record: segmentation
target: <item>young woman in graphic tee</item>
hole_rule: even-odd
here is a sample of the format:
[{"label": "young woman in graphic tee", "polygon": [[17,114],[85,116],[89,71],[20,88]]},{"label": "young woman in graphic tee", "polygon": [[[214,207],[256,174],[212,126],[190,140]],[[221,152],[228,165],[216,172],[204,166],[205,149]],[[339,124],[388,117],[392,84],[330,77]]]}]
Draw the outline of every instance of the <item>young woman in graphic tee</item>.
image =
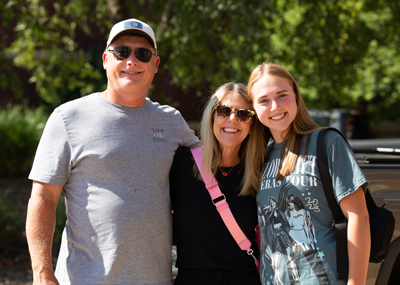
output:
[{"label": "young woman in graphic tee", "polygon": [[[261,264],[260,275],[262,284],[344,284],[346,281],[337,281],[336,274],[335,230],[332,224],[333,220],[321,183],[319,172],[316,166],[316,140],[320,128],[311,118],[306,108],[298,86],[292,75],[279,64],[265,63],[256,67],[251,74],[248,85],[250,99],[259,119],[264,126],[267,133],[266,140],[271,139],[268,149],[257,198],[257,206],[261,237]],[[370,239],[368,214],[363,191],[368,187],[368,182],[359,167],[351,150],[343,139],[335,132],[328,131],[324,138],[330,173],[332,177],[335,197],[348,221],[348,245],[349,273],[348,284],[365,284],[369,258]]]}]

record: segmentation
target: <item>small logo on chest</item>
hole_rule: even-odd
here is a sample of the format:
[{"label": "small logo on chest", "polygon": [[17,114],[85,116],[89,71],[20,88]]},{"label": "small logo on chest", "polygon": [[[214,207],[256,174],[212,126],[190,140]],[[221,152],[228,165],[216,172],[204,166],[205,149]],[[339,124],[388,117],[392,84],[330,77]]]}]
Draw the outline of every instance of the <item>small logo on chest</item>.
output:
[{"label": "small logo on chest", "polygon": [[153,141],[158,142],[167,142],[167,139],[165,137],[164,130],[160,128],[152,128],[153,134]]}]

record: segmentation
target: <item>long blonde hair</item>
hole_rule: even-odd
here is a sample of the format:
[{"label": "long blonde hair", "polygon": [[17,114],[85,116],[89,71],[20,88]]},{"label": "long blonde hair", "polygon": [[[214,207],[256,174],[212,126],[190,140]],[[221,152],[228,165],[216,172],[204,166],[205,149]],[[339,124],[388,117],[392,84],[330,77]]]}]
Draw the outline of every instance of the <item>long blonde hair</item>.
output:
[{"label": "long blonde hair", "polygon": [[[279,171],[276,178],[277,181],[281,180],[294,171],[301,147],[303,137],[311,134],[321,128],[311,117],[306,107],[297,83],[292,75],[283,67],[277,64],[266,62],[259,65],[252,71],[248,84],[248,90],[251,102],[254,104],[252,90],[255,82],[265,75],[283,78],[283,79],[287,80],[292,87],[296,97],[297,109],[297,114],[290,126],[283,145],[281,155],[281,163]],[[265,130],[264,131],[271,137],[269,129],[264,126]],[[304,153],[306,153],[309,141],[307,141]]]},{"label": "long blonde hair", "polygon": [[[229,94],[233,93],[243,98],[254,111],[252,105],[248,100],[247,87],[240,83],[229,82],[221,86],[215,91],[206,104],[203,114],[200,127],[200,137],[203,143],[202,169],[205,174],[208,169],[211,169],[214,176],[222,159],[222,153],[213,131],[214,115],[213,107]],[[255,196],[258,192],[258,187],[261,169],[263,164],[263,158],[265,154],[266,143],[263,137],[263,126],[254,115],[251,120],[250,134],[246,137],[242,143],[239,151],[239,155],[244,167],[244,173],[241,185],[242,189],[239,195],[251,195]]]}]

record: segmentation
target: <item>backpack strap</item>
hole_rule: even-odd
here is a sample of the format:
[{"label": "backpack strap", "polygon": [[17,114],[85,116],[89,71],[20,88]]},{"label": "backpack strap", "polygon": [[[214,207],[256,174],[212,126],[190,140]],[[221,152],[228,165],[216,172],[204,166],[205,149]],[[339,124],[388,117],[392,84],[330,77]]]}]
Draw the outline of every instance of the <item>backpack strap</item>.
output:
[{"label": "backpack strap", "polygon": [[251,248],[251,243],[240,228],[235,219],[230,209],[225,196],[221,191],[211,171],[212,170],[207,170],[207,173],[203,173],[201,166],[202,156],[202,147],[191,149],[191,151],[204,182],[206,187],[209,192],[212,201],[229,231],[241,249],[242,250],[246,250],[248,255],[251,255],[256,262],[257,260],[255,257]]},{"label": "backpack strap", "polygon": [[317,163],[323,187],[327,201],[335,221],[336,239],[336,250],[337,272],[337,280],[348,280],[348,270],[349,266],[347,246],[347,221],[342,212],[340,207],[336,201],[334,194],[331,175],[330,175],[326,152],[326,146],[323,139],[325,134],[328,130],[336,131],[347,141],[339,131],[333,128],[327,128],[319,131],[317,139]]},{"label": "backpack strap", "polygon": [[329,169],[326,153],[326,147],[324,142],[324,138],[326,131],[331,130],[338,131],[333,128],[327,128],[319,131],[317,139],[317,163],[324,191],[331,211],[335,220],[339,220],[345,218],[342,212],[340,207],[336,201],[334,194],[332,183],[332,179],[330,174]]}]

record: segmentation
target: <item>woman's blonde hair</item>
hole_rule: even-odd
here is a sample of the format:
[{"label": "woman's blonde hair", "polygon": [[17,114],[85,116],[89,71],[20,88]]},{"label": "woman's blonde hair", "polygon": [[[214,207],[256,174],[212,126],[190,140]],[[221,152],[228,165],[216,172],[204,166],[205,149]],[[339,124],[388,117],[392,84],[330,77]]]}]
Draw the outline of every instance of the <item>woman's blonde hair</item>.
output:
[{"label": "woman's blonde hair", "polygon": [[[203,143],[202,169],[204,174],[210,168],[214,176],[222,159],[222,154],[218,141],[215,136],[213,131],[214,115],[214,106],[227,96],[234,94],[242,97],[252,110],[254,110],[251,103],[248,100],[247,87],[240,83],[229,82],[221,86],[215,91],[206,104],[203,114],[200,127],[200,137]],[[258,192],[258,187],[261,170],[263,163],[263,158],[265,154],[266,144],[262,134],[263,130],[263,126],[254,115],[249,123],[251,123],[249,135],[245,138],[241,145],[239,152],[239,156],[244,168],[244,173],[241,185],[242,189],[239,195],[251,195],[255,196]]]},{"label": "woman's blonde hair", "polygon": [[[283,67],[277,64],[266,62],[265,63],[258,65],[251,74],[248,84],[248,90],[251,102],[254,104],[252,90],[255,83],[257,81],[265,75],[282,78],[288,81],[290,85],[291,85],[296,97],[297,109],[297,114],[293,121],[290,125],[286,137],[282,138],[285,140],[282,148],[280,168],[276,178],[277,181],[281,180],[294,171],[299,154],[303,137],[312,133],[321,128],[320,126],[313,121],[306,107],[297,83],[292,75]],[[271,134],[267,127],[263,127],[268,130],[263,130],[268,134],[267,136],[271,137]],[[304,153],[306,153],[308,145],[308,139],[306,145]]]}]

